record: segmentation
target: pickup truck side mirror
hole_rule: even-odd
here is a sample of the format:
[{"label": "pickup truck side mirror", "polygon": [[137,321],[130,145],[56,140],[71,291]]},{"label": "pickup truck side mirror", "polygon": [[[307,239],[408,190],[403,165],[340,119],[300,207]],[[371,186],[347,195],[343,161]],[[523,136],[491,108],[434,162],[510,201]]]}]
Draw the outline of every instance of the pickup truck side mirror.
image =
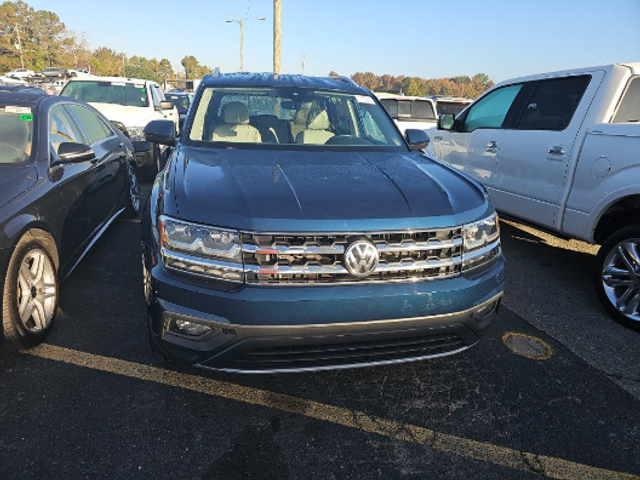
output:
[{"label": "pickup truck side mirror", "polygon": [[95,152],[88,146],[83,144],[71,142],[64,142],[59,145],[57,154],[59,158],[55,161],[54,165],[64,164],[79,163],[92,160],[95,158]]},{"label": "pickup truck side mirror", "polygon": [[452,113],[443,113],[438,116],[437,129],[440,130],[452,130],[454,126],[455,122],[455,115]]},{"label": "pickup truck side mirror", "polygon": [[162,110],[172,110],[174,107],[174,103],[171,101],[161,101],[159,104],[159,109]]},{"label": "pickup truck side mirror", "polygon": [[428,146],[430,142],[430,138],[428,134],[423,130],[415,129],[407,129],[405,133],[405,137],[407,142],[413,151],[418,151],[424,150]]},{"label": "pickup truck side mirror", "polygon": [[173,121],[167,120],[155,120],[148,123],[144,129],[144,135],[147,142],[156,143],[171,146],[176,146],[175,129],[175,125]]}]

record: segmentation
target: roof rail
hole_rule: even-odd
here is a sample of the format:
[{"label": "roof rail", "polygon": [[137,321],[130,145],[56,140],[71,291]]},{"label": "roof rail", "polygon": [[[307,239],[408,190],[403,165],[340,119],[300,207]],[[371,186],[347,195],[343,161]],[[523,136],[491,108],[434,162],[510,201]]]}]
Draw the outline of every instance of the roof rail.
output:
[{"label": "roof rail", "polygon": [[328,78],[335,80],[344,81],[342,82],[348,83],[355,86],[359,86],[358,84],[349,77],[340,75],[334,75],[336,76],[331,76]]}]

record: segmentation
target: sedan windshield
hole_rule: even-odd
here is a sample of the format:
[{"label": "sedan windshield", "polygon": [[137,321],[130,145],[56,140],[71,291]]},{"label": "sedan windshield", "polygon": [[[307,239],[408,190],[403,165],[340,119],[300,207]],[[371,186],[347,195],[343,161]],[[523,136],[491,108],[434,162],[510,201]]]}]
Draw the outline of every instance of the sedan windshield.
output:
[{"label": "sedan windshield", "polygon": [[392,122],[376,101],[371,96],[295,87],[257,88],[222,88],[210,87],[203,90],[199,96],[186,138],[193,143],[210,142],[224,144],[231,144],[235,147],[268,146],[289,149],[328,149],[332,148],[370,150],[406,150],[406,145]]},{"label": "sedan windshield", "polygon": [[125,106],[144,107],[148,106],[147,92],[144,84],[139,84],[111,81],[73,81],[68,83],[62,91],[60,95],[81,100],[87,102],[117,104]]},{"label": "sedan windshield", "polygon": [[5,164],[12,164],[25,162],[31,156],[32,140],[32,128],[33,118],[30,108],[9,106],[4,107],[0,107],[0,165]]}]

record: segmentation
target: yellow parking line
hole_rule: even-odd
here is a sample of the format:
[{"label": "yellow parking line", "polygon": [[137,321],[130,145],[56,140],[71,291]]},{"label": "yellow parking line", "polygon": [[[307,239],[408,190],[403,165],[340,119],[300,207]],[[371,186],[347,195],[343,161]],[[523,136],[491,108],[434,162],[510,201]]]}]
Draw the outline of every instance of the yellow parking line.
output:
[{"label": "yellow parking line", "polygon": [[478,460],[521,471],[535,472],[553,479],[581,480],[640,480],[640,476],[598,468],[553,457],[534,454],[496,445],[438,432],[422,427],[368,415],[363,412],[321,403],[297,397],[175,371],[50,345],[42,345],[26,352],[31,355],[69,364],[169,386],[253,405],[257,405],[332,423],[365,432],[429,447],[440,451]]}]

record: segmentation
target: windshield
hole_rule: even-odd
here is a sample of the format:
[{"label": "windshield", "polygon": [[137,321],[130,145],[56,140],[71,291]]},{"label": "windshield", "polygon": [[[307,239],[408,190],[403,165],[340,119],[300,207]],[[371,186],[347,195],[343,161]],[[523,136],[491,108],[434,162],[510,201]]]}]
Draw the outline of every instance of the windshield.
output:
[{"label": "windshield", "polygon": [[148,107],[148,96],[144,83],[137,84],[121,82],[101,81],[73,81],[68,83],[62,91],[60,95],[81,100],[86,102],[118,104],[123,106],[144,107]]},{"label": "windshield", "polygon": [[12,164],[25,162],[31,156],[32,142],[32,132],[33,116],[30,108],[26,107],[7,106],[3,107],[0,106],[0,165],[5,164]]},{"label": "windshield", "polygon": [[184,110],[188,110],[190,102],[190,98],[186,95],[182,95],[169,93],[165,93],[166,100],[172,101],[176,107],[176,108]]},{"label": "windshield", "polygon": [[404,121],[436,121],[435,114],[431,102],[428,101],[416,100],[381,99],[381,102],[384,107],[392,118]]},{"label": "windshield", "polygon": [[220,88],[210,87],[203,90],[199,96],[186,138],[193,142],[212,142],[248,146],[257,144],[296,149],[340,148],[374,150],[405,150],[406,146],[401,136],[382,108],[370,96],[294,87],[260,88]]}]

